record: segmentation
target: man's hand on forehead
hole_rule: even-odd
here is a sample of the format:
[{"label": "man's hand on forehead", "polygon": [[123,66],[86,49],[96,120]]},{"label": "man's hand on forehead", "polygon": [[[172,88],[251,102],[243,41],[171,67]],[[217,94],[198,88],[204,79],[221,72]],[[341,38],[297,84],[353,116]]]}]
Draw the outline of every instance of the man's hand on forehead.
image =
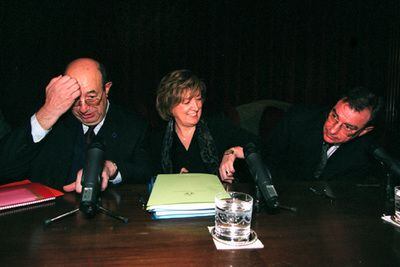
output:
[{"label": "man's hand on forehead", "polygon": [[49,83],[46,88],[46,96],[45,103],[39,110],[36,114],[37,119],[41,126],[45,129],[50,129],[58,119],[62,115],[69,110],[75,101],[81,94],[80,87],[76,79],[72,78],[67,75],[60,75],[53,78]]}]

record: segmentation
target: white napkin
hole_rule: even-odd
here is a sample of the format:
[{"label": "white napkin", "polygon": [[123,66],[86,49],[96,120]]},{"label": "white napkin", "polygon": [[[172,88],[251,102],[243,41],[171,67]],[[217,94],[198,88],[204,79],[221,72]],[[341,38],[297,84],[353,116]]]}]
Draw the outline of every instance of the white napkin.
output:
[{"label": "white napkin", "polygon": [[[260,240],[258,239],[253,243],[248,245],[244,245],[238,246],[225,244],[218,241],[213,238],[214,243],[218,251],[219,250],[229,250],[248,249],[259,249],[264,248],[264,246]],[[208,226],[208,230],[210,234],[213,228],[213,226]]]},{"label": "white napkin", "polygon": [[392,221],[391,215],[382,215],[382,216],[381,218],[385,221],[390,223],[398,227],[400,227],[400,224],[396,222],[393,220]]}]

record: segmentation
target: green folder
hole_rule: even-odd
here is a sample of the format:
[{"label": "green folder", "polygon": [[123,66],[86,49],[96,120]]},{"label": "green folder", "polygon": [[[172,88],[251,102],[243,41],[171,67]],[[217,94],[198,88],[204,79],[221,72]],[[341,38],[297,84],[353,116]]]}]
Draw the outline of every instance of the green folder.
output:
[{"label": "green folder", "polygon": [[[188,173],[184,174],[161,174],[157,176],[155,183],[147,204],[147,210],[153,211],[156,210],[186,210],[209,209],[214,209],[215,195],[220,192],[225,192],[225,191],[218,177],[210,174],[194,173]],[[228,192],[226,197],[229,197]]]}]

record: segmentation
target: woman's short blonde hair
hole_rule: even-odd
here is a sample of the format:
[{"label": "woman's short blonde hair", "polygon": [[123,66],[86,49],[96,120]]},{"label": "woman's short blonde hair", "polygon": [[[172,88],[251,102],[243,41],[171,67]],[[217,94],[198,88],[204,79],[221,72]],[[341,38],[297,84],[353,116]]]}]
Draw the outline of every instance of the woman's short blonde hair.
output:
[{"label": "woman's short blonde hair", "polygon": [[201,95],[204,102],[206,87],[203,81],[202,81],[195,75],[189,70],[184,69],[182,70],[176,70],[169,73],[163,77],[159,85],[157,90],[156,105],[157,110],[162,119],[166,120],[170,120],[172,116],[171,110],[177,105],[182,102],[183,95],[189,92],[191,97],[195,96],[199,91]]}]

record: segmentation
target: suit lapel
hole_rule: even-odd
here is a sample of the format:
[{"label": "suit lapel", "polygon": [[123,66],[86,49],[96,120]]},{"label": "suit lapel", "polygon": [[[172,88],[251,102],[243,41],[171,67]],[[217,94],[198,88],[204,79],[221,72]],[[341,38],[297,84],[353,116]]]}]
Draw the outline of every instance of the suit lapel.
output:
[{"label": "suit lapel", "polygon": [[119,125],[119,119],[114,108],[110,105],[107,115],[101,128],[97,135],[102,138],[103,141],[106,147],[106,155],[108,151],[109,153],[111,148],[114,149],[118,143],[116,143],[119,137],[119,128],[121,128],[121,125]]}]

